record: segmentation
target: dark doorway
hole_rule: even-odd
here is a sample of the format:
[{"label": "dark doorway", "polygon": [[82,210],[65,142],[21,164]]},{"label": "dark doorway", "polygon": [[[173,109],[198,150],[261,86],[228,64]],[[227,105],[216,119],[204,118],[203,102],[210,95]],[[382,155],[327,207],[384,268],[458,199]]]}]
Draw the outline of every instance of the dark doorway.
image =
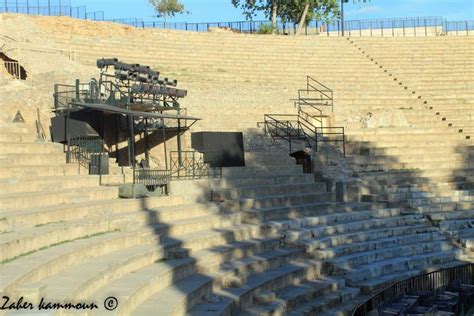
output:
[{"label": "dark doorway", "polygon": [[18,79],[25,80],[26,80],[27,76],[27,73],[25,69],[18,62],[18,61],[11,58],[4,54],[4,53],[0,52],[0,61],[6,69],[9,74]]},{"label": "dark doorway", "polygon": [[298,151],[291,154],[289,155],[294,158],[295,158],[297,166],[298,165],[302,165],[303,167],[303,172],[306,173],[312,173],[312,169],[311,156],[307,153],[303,151]]}]

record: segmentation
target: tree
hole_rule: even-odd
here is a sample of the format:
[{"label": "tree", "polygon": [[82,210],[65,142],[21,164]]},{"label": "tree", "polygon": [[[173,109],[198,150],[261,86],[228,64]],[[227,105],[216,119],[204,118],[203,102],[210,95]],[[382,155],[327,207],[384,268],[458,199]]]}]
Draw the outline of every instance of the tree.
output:
[{"label": "tree", "polygon": [[277,29],[277,21],[278,12],[280,5],[285,3],[287,1],[281,0],[231,0],[233,5],[237,8],[243,9],[243,15],[249,20],[256,16],[257,11],[262,11],[265,13],[266,17],[270,19],[272,24],[273,33],[275,33]]},{"label": "tree", "polygon": [[[299,25],[296,34],[300,34],[304,26],[314,19],[321,20],[327,22],[340,17],[343,23],[343,14],[344,4],[350,0],[231,0],[234,6],[243,10],[244,16],[248,19],[252,19],[260,11],[264,12],[265,16],[271,20],[273,29],[276,30],[276,20],[278,16],[285,22],[291,22]],[[371,0],[352,0],[355,2],[368,2]],[[344,36],[344,28],[342,24],[342,30]]]},{"label": "tree", "polygon": [[287,2],[287,4],[280,13],[281,18],[286,21],[298,24],[298,28],[295,34],[300,34],[302,29],[306,25],[312,20],[316,19],[325,21],[327,22],[339,16],[339,8],[337,0],[292,0]]},{"label": "tree", "polygon": [[169,17],[173,17],[177,14],[181,14],[186,13],[184,5],[177,0],[149,0],[149,1],[153,6],[157,12],[158,13],[158,17],[163,17],[166,23],[167,18]]},{"label": "tree", "polygon": [[233,5],[243,10],[243,14],[247,19],[251,19],[260,11],[264,12],[265,16],[271,20],[273,29],[277,29],[276,21],[279,16],[283,21],[297,23],[298,25],[298,29],[297,33],[301,32],[302,27],[308,23],[313,17],[322,17],[326,18],[330,16],[335,16],[339,13],[338,9],[337,0],[232,0]]}]

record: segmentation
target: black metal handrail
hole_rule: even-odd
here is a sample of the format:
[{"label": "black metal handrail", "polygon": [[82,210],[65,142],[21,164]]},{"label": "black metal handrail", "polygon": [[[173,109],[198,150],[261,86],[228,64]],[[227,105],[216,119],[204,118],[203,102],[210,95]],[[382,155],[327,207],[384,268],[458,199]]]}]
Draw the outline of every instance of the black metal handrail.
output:
[{"label": "black metal handrail", "polygon": [[[104,146],[104,141],[98,136],[86,136],[82,137],[69,138],[67,141],[66,152],[66,163],[77,163],[78,165],[88,169],[90,168],[93,161],[93,156],[99,156],[105,153]],[[99,159],[94,160],[94,164],[98,164],[99,173],[101,168],[100,165],[100,156]]]},{"label": "black metal handrail", "polygon": [[433,292],[443,287],[453,285],[457,283],[470,284],[474,284],[474,264],[471,263],[462,265],[439,270],[419,275],[409,279],[398,282],[390,286],[378,293],[374,295],[366,302],[358,306],[352,313],[353,316],[361,316],[366,315],[370,312],[377,309],[387,303],[389,303],[402,295],[411,293],[424,291]]},{"label": "black metal handrail", "polygon": [[170,170],[172,179],[190,179],[211,178],[215,178],[222,177],[222,167],[211,167],[209,163],[204,161],[203,154],[199,152],[195,151],[181,151],[181,154],[177,151],[170,151]]},{"label": "black metal handrail", "polygon": [[317,150],[318,145],[317,127],[298,114],[265,114],[264,119],[265,133],[270,135],[274,141],[277,138],[287,140],[290,144],[290,152],[291,150],[291,144],[292,140],[299,140],[304,139],[310,148]]},{"label": "black metal handrail", "polygon": [[171,171],[169,170],[150,169],[142,168],[135,168],[133,176],[133,184],[142,184],[148,187],[151,186],[157,187],[158,186],[164,186],[168,185],[171,180]]}]

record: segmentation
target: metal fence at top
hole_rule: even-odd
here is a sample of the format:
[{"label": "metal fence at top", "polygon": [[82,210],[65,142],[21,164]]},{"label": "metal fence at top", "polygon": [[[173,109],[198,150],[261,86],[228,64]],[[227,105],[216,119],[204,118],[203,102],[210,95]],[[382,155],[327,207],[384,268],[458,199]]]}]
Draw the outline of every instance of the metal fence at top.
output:
[{"label": "metal fence at top", "polygon": [[66,16],[79,19],[85,19],[103,21],[104,19],[104,11],[98,11],[88,12],[86,6],[72,6],[69,0],[18,0],[14,1],[8,0],[0,0],[0,13],[17,13],[34,15],[55,16]]},{"label": "metal fence at top", "polygon": [[[302,35],[342,36],[343,31],[345,36],[420,36],[439,35],[446,34],[469,35],[469,32],[474,32],[474,21],[447,21],[441,17],[412,17],[410,18],[378,19],[368,20],[355,20],[345,21],[343,26],[341,21],[337,20],[330,22],[312,21],[303,28]],[[237,33],[261,33],[268,29],[272,24],[268,21],[245,21],[223,22],[190,23],[182,22],[144,21],[143,19],[131,18],[126,19],[114,19],[108,21],[127,25],[138,28],[151,28],[206,32],[213,28],[226,28]],[[279,34],[291,35],[296,33],[297,24],[279,21],[278,20],[277,25]]]},{"label": "metal fence at top", "polygon": [[[302,35],[335,36],[358,36],[419,36],[442,35],[468,35],[474,33],[474,21],[448,21],[439,16],[430,17],[410,17],[386,19],[358,20],[341,21],[337,20],[330,22],[312,21],[303,28]],[[206,32],[213,28],[225,28],[238,33],[264,33],[271,29],[271,21],[244,21],[222,22],[189,23],[183,22],[145,21],[141,18],[105,19],[104,11],[96,11],[88,12],[86,6],[72,6],[69,0],[0,0],[0,12],[31,14],[35,15],[68,16],[74,18],[101,21],[106,21],[123,24],[138,28],[151,28]],[[292,35],[296,33],[297,24],[281,21],[277,21],[278,34]]]}]

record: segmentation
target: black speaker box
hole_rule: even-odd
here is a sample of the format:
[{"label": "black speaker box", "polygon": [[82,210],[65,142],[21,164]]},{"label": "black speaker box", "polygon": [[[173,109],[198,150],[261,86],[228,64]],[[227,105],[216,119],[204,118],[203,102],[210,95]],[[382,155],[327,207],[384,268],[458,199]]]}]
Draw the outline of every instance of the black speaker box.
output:
[{"label": "black speaker box", "polygon": [[243,134],[240,132],[198,132],[196,133],[192,133],[191,138],[192,148],[199,152],[203,153],[204,162],[210,163],[211,167],[232,167],[245,166],[245,162],[243,142]]}]

